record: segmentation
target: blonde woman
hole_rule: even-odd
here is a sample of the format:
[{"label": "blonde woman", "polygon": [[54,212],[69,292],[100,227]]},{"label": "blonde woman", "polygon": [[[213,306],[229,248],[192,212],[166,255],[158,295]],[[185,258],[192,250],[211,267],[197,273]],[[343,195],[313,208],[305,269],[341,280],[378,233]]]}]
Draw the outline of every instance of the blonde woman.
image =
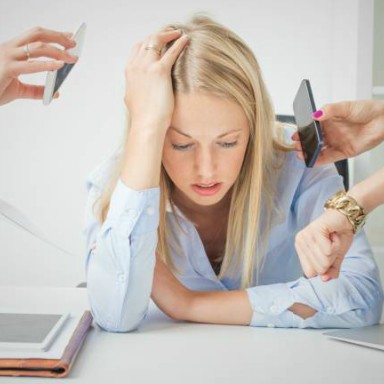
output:
[{"label": "blonde woman", "polygon": [[255,57],[242,40],[227,28],[205,17],[196,17],[187,24],[173,25],[148,37],[145,41],[135,46],[126,69],[126,104],[131,119],[123,152],[103,164],[89,177],[89,199],[86,231],[88,250],[86,263],[89,298],[96,322],[107,331],[124,332],[136,329],[146,315],[150,296],[166,314],[175,319],[198,322],[286,327],[352,327],[377,323],[380,317],[383,298],[376,266],[364,233],[358,235],[345,259],[339,279],[325,284],[318,278],[303,278],[294,243],[296,233],[321,214],[324,200],[342,187],[342,182],[332,165],[309,170],[281,142],[272,106]]}]

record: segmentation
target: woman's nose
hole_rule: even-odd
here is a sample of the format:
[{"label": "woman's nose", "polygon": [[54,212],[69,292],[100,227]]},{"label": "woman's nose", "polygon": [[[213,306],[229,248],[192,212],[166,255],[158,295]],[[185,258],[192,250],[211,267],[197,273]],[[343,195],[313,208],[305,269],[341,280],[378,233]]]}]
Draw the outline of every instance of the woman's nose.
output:
[{"label": "woman's nose", "polygon": [[195,166],[198,176],[204,181],[211,181],[215,176],[216,164],[215,157],[211,150],[205,150],[201,149],[196,152]]}]

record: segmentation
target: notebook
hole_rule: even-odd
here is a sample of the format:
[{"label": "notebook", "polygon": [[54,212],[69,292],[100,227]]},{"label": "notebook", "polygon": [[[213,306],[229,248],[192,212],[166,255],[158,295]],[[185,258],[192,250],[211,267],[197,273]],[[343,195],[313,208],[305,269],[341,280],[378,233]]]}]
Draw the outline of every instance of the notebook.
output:
[{"label": "notebook", "polygon": [[324,333],[324,335],[331,337],[331,338],[347,342],[381,350],[384,350],[384,324],[377,324],[379,325],[358,328],[337,330]]}]

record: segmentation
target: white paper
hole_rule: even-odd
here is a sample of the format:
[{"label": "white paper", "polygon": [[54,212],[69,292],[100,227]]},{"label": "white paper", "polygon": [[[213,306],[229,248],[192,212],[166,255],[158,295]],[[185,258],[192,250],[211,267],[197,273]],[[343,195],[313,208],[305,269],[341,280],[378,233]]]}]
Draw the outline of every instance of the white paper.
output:
[{"label": "white paper", "polygon": [[48,244],[58,250],[72,256],[73,254],[69,252],[60,246],[55,242],[51,241],[44,233],[44,232],[28,219],[26,215],[17,208],[8,203],[1,199],[0,200],[0,216],[13,224],[19,228],[29,233],[33,236]]}]

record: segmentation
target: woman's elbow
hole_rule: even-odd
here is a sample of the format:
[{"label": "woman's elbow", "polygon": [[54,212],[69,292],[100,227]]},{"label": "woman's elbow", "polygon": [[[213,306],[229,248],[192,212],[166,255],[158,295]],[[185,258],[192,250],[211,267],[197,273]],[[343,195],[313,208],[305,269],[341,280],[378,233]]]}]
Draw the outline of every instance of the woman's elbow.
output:
[{"label": "woman's elbow", "polygon": [[339,316],[339,319],[343,324],[345,328],[354,328],[374,325],[379,323],[381,318],[382,312],[383,299],[380,294],[376,299],[367,306],[363,308],[357,308],[349,311]]},{"label": "woman's elbow", "polygon": [[92,309],[92,313],[95,321],[98,326],[105,331],[115,333],[126,333],[135,331],[139,326],[145,317],[145,315],[136,316],[130,315],[131,316],[126,316],[122,319],[117,321],[107,317],[108,316],[103,316],[94,309]]}]

